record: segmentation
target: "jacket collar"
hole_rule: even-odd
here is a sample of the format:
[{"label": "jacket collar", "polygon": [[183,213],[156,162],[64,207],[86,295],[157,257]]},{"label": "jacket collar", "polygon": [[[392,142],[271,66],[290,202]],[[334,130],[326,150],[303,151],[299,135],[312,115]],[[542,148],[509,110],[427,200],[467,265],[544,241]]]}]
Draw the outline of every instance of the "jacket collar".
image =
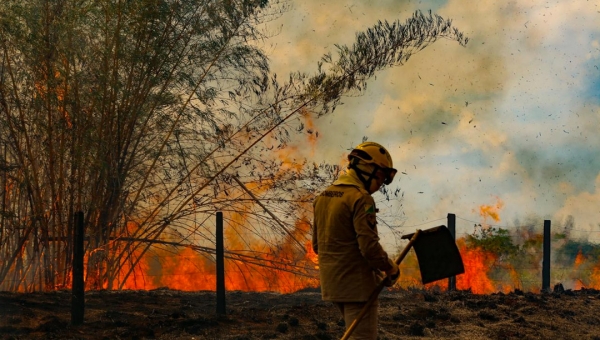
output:
[{"label": "jacket collar", "polygon": [[339,176],[337,180],[333,182],[333,185],[347,185],[354,186],[361,189],[366,190],[366,189],[363,184],[358,177],[357,173],[352,169],[347,169],[346,171]]}]

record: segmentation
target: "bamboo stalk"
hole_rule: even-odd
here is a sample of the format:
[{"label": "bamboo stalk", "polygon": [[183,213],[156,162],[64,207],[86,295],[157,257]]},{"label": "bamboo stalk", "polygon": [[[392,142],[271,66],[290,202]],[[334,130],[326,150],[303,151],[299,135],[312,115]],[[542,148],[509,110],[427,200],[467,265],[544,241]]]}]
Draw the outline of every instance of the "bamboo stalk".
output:
[{"label": "bamboo stalk", "polygon": [[[225,50],[227,44],[223,43],[221,47],[217,52],[204,72],[197,81],[196,85],[187,98],[183,106],[180,110],[168,133],[165,137],[159,151],[153,161],[150,169],[154,168],[159,158],[158,157],[162,152],[167,142],[174,130],[185,109],[190,102],[194,95],[211,68],[215,65],[217,61]],[[168,223],[159,227],[154,237],[157,239],[168,224]],[[139,261],[139,258],[135,260],[135,264],[131,268],[126,274],[124,278],[125,282],[131,273]],[[144,188],[149,176],[150,171],[147,171],[140,188]],[[152,218],[157,215],[158,209],[163,206],[160,203],[155,210],[149,215]],[[239,23],[238,27],[234,30],[232,35],[228,37],[229,41],[234,37],[234,35],[242,24],[243,23]],[[136,202],[142,190],[138,190],[133,201]],[[149,248],[146,246],[140,255],[140,259],[144,255]],[[141,223],[144,225],[147,223],[148,219]],[[169,193],[171,194],[177,189],[175,188]],[[213,152],[217,152],[215,148]],[[118,288],[122,288],[123,284]],[[197,164],[200,166],[201,162]]]}]

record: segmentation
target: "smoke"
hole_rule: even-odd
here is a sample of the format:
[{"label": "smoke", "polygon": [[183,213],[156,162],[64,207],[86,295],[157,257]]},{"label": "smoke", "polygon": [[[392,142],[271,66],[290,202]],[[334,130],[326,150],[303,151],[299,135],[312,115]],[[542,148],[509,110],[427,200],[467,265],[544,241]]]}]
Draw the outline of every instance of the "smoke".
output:
[{"label": "smoke", "polygon": [[334,43],[351,44],[355,33],[379,20],[404,18],[417,9],[431,10],[452,20],[471,40],[466,48],[444,41],[438,41],[415,55],[404,65],[378,74],[360,96],[346,98],[334,113],[314,121],[314,128],[319,131],[311,158],[315,163],[328,162],[336,164],[350,148],[367,136],[387,147],[399,172],[397,178],[404,195],[400,216],[407,227],[444,216],[450,212],[481,223],[478,207],[484,202],[502,200],[501,222],[483,221],[494,225],[529,214],[554,221],[553,227],[572,216],[577,226],[569,234],[569,241],[588,237],[592,243],[600,240],[598,233],[600,220],[599,155],[600,136],[596,131],[600,121],[600,46],[597,20],[598,4],[593,2],[537,1],[482,1],[476,6],[466,6],[462,1],[403,3],[387,1],[374,4],[346,1],[333,4],[314,1],[305,1],[281,19],[286,23],[277,39],[273,65],[280,75],[292,71],[313,72],[321,55],[335,50]]}]

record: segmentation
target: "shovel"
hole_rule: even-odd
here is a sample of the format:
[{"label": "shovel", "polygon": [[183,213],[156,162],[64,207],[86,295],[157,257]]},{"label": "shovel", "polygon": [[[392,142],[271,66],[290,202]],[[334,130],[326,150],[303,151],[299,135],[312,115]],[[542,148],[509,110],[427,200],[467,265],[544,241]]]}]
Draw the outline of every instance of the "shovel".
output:
[{"label": "shovel", "polygon": [[[414,248],[418,261],[423,284],[430,283],[442,279],[464,273],[464,267],[462,259],[453,237],[447,227],[442,225],[437,227],[425,230],[418,230],[412,234],[402,236],[402,239],[409,239],[408,243],[395,261],[398,266],[401,263],[407,254],[410,248]],[[346,331],[341,339],[347,340],[373,303],[384,288],[386,280],[382,280],[370,295],[365,305],[359,314]]]}]

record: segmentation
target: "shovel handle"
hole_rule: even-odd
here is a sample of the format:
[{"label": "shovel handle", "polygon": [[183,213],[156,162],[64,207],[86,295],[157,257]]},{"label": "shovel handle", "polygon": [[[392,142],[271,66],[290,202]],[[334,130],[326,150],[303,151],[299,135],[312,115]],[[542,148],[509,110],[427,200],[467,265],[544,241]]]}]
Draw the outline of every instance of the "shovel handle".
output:
[{"label": "shovel handle", "polygon": [[[369,297],[369,298],[356,318],[351,324],[345,332],[341,340],[347,340],[353,332],[359,323],[367,312],[370,307],[374,302],[385,286],[385,278],[377,286],[373,291]],[[401,253],[395,261],[396,265],[399,265],[403,260],[409,251],[412,247],[418,236],[421,230],[417,230],[407,244]]]}]

